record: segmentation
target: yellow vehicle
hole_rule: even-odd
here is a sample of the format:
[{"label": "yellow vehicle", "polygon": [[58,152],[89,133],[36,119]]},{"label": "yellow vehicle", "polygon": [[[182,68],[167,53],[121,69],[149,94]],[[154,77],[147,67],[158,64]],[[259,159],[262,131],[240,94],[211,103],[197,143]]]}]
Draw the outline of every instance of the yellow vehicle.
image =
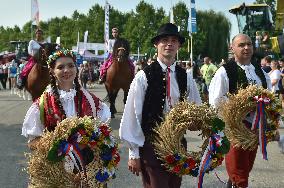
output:
[{"label": "yellow vehicle", "polygon": [[284,0],[278,0],[277,3],[276,18],[275,25],[272,19],[271,8],[266,4],[253,4],[247,5],[243,3],[242,5],[236,6],[230,9],[229,12],[236,15],[239,31],[240,33],[244,33],[250,36],[255,45],[257,40],[256,35],[257,31],[259,33],[267,32],[271,35],[275,35],[277,33],[276,37],[270,37],[269,45],[264,45],[257,48],[257,52],[259,56],[264,56],[273,54],[284,55],[284,38],[283,34],[284,22]]}]

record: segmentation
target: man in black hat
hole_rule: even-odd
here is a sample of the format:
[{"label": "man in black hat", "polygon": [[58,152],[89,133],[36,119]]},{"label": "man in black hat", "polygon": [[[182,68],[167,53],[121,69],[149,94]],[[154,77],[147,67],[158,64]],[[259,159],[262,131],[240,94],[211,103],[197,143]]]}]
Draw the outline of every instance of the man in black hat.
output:
[{"label": "man in black hat", "polygon": [[185,98],[200,105],[201,101],[195,82],[190,75],[187,75],[186,71],[177,65],[175,61],[176,55],[178,50],[185,41],[184,37],[179,34],[177,26],[170,23],[162,25],[159,29],[157,34],[151,41],[157,49],[157,60],[147,66],[136,74],[134,79],[131,84],[119,130],[120,136],[129,146],[129,155],[128,168],[132,173],[137,175],[142,174],[142,180],[145,188],[178,188],[181,184],[181,177],[167,171],[161,165],[161,161],[157,159],[152,143],[154,136],[153,129],[162,122],[164,115],[177,103]]}]

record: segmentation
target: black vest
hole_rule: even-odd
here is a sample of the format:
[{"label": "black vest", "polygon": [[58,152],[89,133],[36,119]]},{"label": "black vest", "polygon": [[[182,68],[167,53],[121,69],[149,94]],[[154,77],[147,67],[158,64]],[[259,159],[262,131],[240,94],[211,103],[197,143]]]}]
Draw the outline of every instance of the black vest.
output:
[{"label": "black vest", "polygon": [[[152,143],[154,136],[153,128],[154,128],[162,122],[163,118],[163,110],[166,98],[166,73],[162,71],[162,69],[157,61],[146,67],[143,70],[146,74],[148,86],[146,90],[145,98],[142,111],[142,123],[141,125],[145,138],[144,146],[139,149],[140,156],[144,163],[150,166],[161,166],[161,161],[157,159]],[[186,96],[187,88],[187,76],[186,71],[177,65],[175,69],[176,77],[180,93],[180,101]],[[186,145],[186,140],[182,140],[183,145]]]},{"label": "black vest", "polygon": [[[157,61],[144,68],[143,72],[144,71],[146,75],[148,85],[145,96],[142,113],[142,129],[146,137],[150,133],[152,133],[152,129],[156,126],[157,123],[161,123],[163,118],[163,110],[166,98],[166,73],[162,71],[162,68]],[[175,70],[176,74],[176,77],[180,93],[180,101],[185,97],[187,89],[187,76],[186,71],[177,65],[176,66]]]},{"label": "black vest", "polygon": [[[237,63],[233,60],[231,60],[226,64],[222,66],[225,68],[227,75],[229,79],[229,92],[232,93],[236,93],[239,88],[240,87],[244,88],[248,86],[248,81],[245,74],[245,71],[238,67]],[[261,68],[260,64],[253,60],[252,59],[252,64],[255,68],[255,72],[256,74],[260,79],[262,83],[262,87],[265,88],[267,88],[267,84],[265,76]]]}]

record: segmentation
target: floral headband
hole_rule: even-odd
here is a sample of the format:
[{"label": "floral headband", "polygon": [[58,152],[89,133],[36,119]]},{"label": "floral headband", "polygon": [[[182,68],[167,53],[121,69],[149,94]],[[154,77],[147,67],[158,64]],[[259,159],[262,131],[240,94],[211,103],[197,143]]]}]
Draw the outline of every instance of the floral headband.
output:
[{"label": "floral headband", "polygon": [[62,57],[68,57],[72,58],[75,63],[76,59],[76,56],[74,52],[68,49],[67,49],[61,48],[63,49],[60,49],[55,52],[51,55],[49,57],[47,61],[47,64],[50,69],[50,65],[52,64],[58,59]]}]

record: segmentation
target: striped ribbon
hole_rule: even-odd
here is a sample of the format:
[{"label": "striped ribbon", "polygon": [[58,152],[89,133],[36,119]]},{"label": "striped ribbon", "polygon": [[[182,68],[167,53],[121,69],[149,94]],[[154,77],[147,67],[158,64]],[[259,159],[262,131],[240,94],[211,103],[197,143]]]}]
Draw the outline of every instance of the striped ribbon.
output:
[{"label": "striped ribbon", "polygon": [[[61,155],[65,155],[65,157],[69,157],[74,165],[79,171],[84,171],[85,173],[85,166],[84,161],[82,156],[81,151],[77,143],[72,143],[65,141],[63,143],[62,150],[60,151]],[[68,161],[67,159],[66,161]]]},{"label": "striped ribbon", "polygon": [[204,175],[206,171],[209,166],[211,159],[211,157],[210,146],[209,146],[211,142],[211,138],[210,137],[209,144],[207,147],[206,151],[203,156],[201,162],[199,169],[198,176],[197,181],[198,179],[198,188],[202,188],[203,180]]},{"label": "striped ribbon", "polygon": [[215,134],[209,138],[209,143],[203,155],[199,169],[198,178],[197,177],[198,183],[198,188],[202,188],[203,180],[204,175],[206,171],[210,166],[209,166],[212,159],[211,154],[216,152],[217,148],[221,146],[221,142],[222,140],[221,135],[223,135],[222,131],[217,134]]},{"label": "striped ribbon", "polygon": [[267,141],[265,133],[266,127],[266,120],[265,109],[265,105],[270,103],[270,99],[266,97],[259,96],[255,96],[254,98],[257,102],[256,112],[253,119],[253,124],[251,129],[254,130],[259,129],[259,140],[260,150],[262,154],[263,158],[263,159],[268,160],[267,156],[267,152],[266,148],[267,144]]}]

